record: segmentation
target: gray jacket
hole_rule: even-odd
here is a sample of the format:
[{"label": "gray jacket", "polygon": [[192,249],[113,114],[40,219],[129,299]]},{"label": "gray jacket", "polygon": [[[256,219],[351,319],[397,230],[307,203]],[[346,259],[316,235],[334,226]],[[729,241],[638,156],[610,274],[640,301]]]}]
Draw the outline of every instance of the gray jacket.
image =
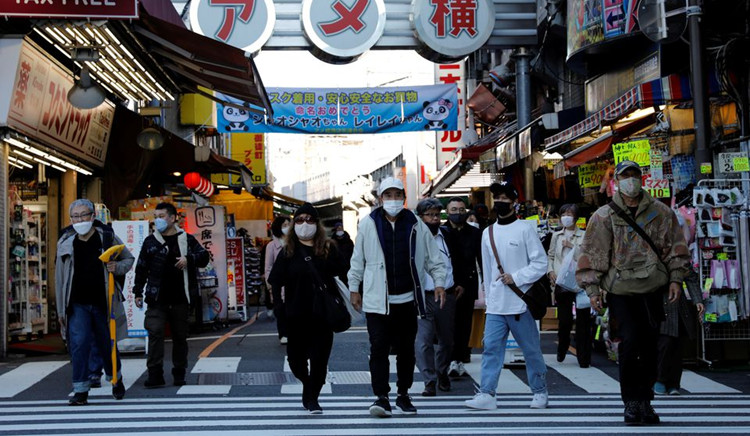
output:
[{"label": "gray jacket", "polygon": [[[67,318],[68,308],[72,291],[72,283],[74,272],[74,252],[73,243],[76,233],[71,226],[61,232],[62,234],[57,244],[57,250],[55,280],[55,288],[58,318],[63,325],[67,325]],[[116,285],[114,309],[116,322],[117,338],[121,339],[127,337],[127,321],[123,303],[124,299],[120,282],[115,280]],[[93,224],[102,242],[102,252],[114,245],[123,244],[121,240],[116,236],[111,228],[106,226],[96,219]],[[131,268],[134,262],[134,257],[125,247],[117,259],[117,266],[114,275],[122,278]],[[86,273],[93,274],[92,279],[96,279],[96,274],[100,274],[99,280],[103,280],[105,292],[108,292],[108,273],[106,265],[103,261],[100,272],[92,271]],[[63,336],[67,333],[63,331]]]},{"label": "gray jacket", "polygon": [[[691,339],[695,338],[695,330],[696,320],[689,309],[689,304],[684,294],[680,296],[679,300],[673,304],[667,301],[668,296],[665,292],[664,299],[664,303],[665,321],[662,322],[660,328],[660,334],[675,337],[679,337],[679,323],[682,323]],[[698,274],[691,268],[685,279],[685,283],[693,305],[703,303]]]}]

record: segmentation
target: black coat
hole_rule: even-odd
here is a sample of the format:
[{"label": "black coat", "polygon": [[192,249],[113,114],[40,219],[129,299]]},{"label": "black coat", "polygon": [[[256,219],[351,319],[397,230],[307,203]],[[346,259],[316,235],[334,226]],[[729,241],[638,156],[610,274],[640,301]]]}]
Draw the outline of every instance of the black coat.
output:
[{"label": "black coat", "polygon": [[460,230],[451,226],[449,222],[448,226],[441,227],[445,235],[447,244],[450,252],[455,286],[462,286],[466,295],[475,301],[478,297],[478,281],[481,273],[480,268],[482,264],[481,255],[481,243],[482,231],[471,226],[465,224]]}]

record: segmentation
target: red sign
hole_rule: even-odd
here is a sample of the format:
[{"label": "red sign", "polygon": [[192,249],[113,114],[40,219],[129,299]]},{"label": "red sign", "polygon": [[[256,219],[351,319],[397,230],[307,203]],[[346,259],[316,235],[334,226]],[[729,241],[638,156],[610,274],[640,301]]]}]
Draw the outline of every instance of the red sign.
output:
[{"label": "red sign", "polygon": [[0,4],[0,16],[59,18],[78,18],[129,19],[138,18],[137,0],[3,0]]},{"label": "red sign", "polygon": [[243,257],[243,238],[227,238],[226,243],[227,261],[233,263],[234,267],[230,273],[233,274],[232,281],[234,285],[234,289],[236,296],[236,303],[237,307],[242,307],[245,303],[245,293],[244,274],[245,276]]}]

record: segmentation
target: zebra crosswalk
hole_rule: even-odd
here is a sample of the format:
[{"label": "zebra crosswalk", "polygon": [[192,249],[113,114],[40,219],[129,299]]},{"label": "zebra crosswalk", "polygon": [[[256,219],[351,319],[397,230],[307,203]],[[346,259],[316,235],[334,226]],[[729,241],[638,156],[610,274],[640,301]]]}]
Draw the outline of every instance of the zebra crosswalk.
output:
[{"label": "zebra crosswalk", "polygon": [[498,409],[493,411],[473,411],[463,407],[464,396],[445,396],[429,398],[414,397],[414,404],[419,410],[417,415],[403,415],[395,411],[393,417],[385,419],[371,418],[367,409],[373,399],[363,396],[321,396],[322,415],[310,415],[302,408],[298,397],[283,396],[261,397],[187,396],[98,401],[95,407],[69,407],[57,401],[0,401],[0,435],[34,434],[141,435],[164,434],[221,435],[367,435],[428,434],[432,435],[505,434],[747,434],[750,429],[750,395],[736,394],[710,395],[686,395],[679,397],[660,397],[653,402],[662,419],[662,425],[645,427],[625,427],[622,422],[622,404],[618,396],[613,394],[569,395],[551,395],[549,409],[535,410],[528,407],[529,395],[498,394]]}]

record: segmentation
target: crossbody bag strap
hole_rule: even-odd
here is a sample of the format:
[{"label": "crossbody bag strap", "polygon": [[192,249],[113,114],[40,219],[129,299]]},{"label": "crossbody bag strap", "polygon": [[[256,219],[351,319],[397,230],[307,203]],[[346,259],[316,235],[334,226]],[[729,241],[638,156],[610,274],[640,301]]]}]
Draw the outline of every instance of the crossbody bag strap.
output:
[{"label": "crossbody bag strap", "polygon": [[661,256],[659,252],[652,239],[648,235],[642,227],[629,215],[613,201],[608,204],[617,214],[619,216],[628,223],[630,227],[640,235],[649,245],[656,254],[658,259],[663,263]]},{"label": "crossbody bag strap", "polygon": [[[494,224],[489,226],[489,236],[492,249],[500,274],[504,274],[504,270],[501,264],[495,243],[493,230]],[[524,293],[514,284],[510,284],[512,285],[507,285],[519,298],[523,298]]]},{"label": "crossbody bag strap", "polygon": [[312,255],[307,252],[308,250],[301,248],[304,255],[304,259],[310,270],[312,274],[314,279],[317,283],[321,290],[327,288],[327,287],[320,276],[318,272],[314,266],[312,260]]}]

